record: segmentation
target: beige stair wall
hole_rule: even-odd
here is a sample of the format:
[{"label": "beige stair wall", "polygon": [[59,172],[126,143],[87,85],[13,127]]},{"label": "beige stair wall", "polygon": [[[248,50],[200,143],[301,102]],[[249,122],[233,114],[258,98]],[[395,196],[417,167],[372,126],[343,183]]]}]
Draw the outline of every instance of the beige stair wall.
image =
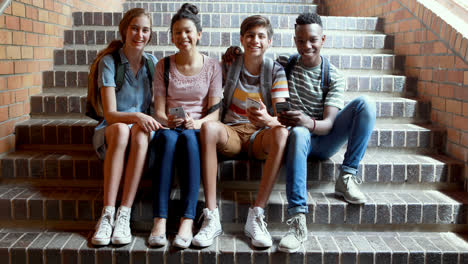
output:
[{"label": "beige stair wall", "polygon": [[13,151],[15,146],[14,125],[29,118],[30,110],[30,96],[42,92],[42,71],[51,70],[53,66],[53,49],[63,48],[63,31],[72,27],[72,11],[122,11],[122,0],[13,0],[0,17],[0,155]]},{"label": "beige stair wall", "polygon": [[465,178],[468,179],[468,47],[468,36],[462,34],[461,30],[468,28],[466,21],[460,22],[465,25],[451,25],[438,15],[443,13],[439,8],[436,13],[424,5],[424,1],[412,0],[330,0],[322,2],[329,16],[375,16],[383,18],[384,28],[385,33],[395,37],[395,54],[406,56],[405,67],[405,76],[417,79],[417,89],[419,97],[431,102],[432,106],[431,113],[432,122],[447,129],[448,134],[445,151],[448,155],[465,162]]}]

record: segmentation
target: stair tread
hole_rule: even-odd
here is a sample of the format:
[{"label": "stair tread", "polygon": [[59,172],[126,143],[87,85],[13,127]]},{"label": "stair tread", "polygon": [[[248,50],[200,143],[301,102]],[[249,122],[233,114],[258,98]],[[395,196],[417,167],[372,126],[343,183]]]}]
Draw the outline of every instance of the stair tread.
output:
[{"label": "stair tread", "polygon": [[[365,183],[426,184],[442,184],[458,183],[463,181],[463,162],[454,159],[440,154],[432,154],[402,153],[398,151],[384,151],[380,149],[369,149],[361,162],[358,174]],[[0,159],[2,166],[2,179],[69,180],[84,180],[89,179],[102,180],[102,164],[90,146],[89,150],[74,151],[70,150],[40,151],[20,150],[7,154]],[[219,176],[221,181],[251,182],[260,180],[263,163],[258,161],[238,160],[228,160],[220,163]],[[315,160],[308,161],[308,180],[312,182],[334,182],[339,175],[341,163],[344,156],[344,148],[329,159],[321,161]],[[280,182],[285,182],[285,171],[281,170],[279,177]]]},{"label": "stair tread", "polygon": [[[304,242],[297,253],[290,254],[280,253],[277,247],[282,234],[273,235],[273,246],[269,249],[252,248],[249,239],[241,233],[241,228],[231,234],[226,232],[215,240],[212,246],[203,249],[192,247],[181,252],[172,246],[157,248],[148,247],[146,240],[149,233],[135,233],[130,244],[122,247],[111,246],[95,247],[89,244],[89,240],[92,235],[92,231],[81,231],[31,230],[14,229],[10,228],[1,230],[0,249],[9,249],[7,255],[12,255],[13,259],[34,255],[41,257],[45,255],[52,259],[55,255],[69,261],[87,263],[85,260],[97,258],[104,263],[111,263],[113,258],[132,263],[158,263],[164,259],[178,264],[182,259],[188,263],[198,263],[199,258],[204,262],[215,263],[217,259],[234,263],[234,259],[259,262],[274,258],[276,263],[303,263],[306,259],[315,263],[321,263],[325,259],[331,263],[339,263],[340,256],[352,262],[367,261],[373,263],[374,259],[390,263],[392,258],[399,263],[406,263],[418,260],[424,263],[424,259],[438,261],[443,257],[445,263],[465,263],[468,259],[468,244],[466,235],[450,232],[433,233],[421,232],[313,232],[308,232],[308,240]],[[170,235],[170,242],[175,237]]]},{"label": "stair tread", "polygon": [[[310,212],[306,215],[308,224],[356,225],[361,226],[370,224],[385,225],[394,225],[403,228],[408,225],[417,227],[421,229],[427,228],[434,230],[432,224],[445,225],[445,228],[454,228],[458,224],[467,224],[468,198],[463,191],[410,190],[400,191],[364,191],[368,201],[363,205],[355,205],[349,204],[329,191],[324,192],[309,190],[307,204]],[[43,187],[6,184],[0,187],[0,205],[3,211],[11,213],[2,216],[0,220],[47,221],[80,221],[91,222],[97,220],[102,207],[103,188],[77,187]],[[229,223],[242,223],[246,220],[248,209],[253,202],[257,192],[240,190],[225,190],[218,193],[218,205],[222,222]],[[265,208],[266,221],[272,224],[284,223],[287,219],[287,199],[284,191],[273,191],[268,203]],[[152,218],[152,193],[149,187],[140,189],[135,200],[132,212],[133,222],[150,222]],[[175,201],[171,202],[171,208],[179,208],[184,207],[178,202],[181,192],[177,189],[171,196]],[[203,209],[203,193],[199,192],[199,199],[200,205]]]}]

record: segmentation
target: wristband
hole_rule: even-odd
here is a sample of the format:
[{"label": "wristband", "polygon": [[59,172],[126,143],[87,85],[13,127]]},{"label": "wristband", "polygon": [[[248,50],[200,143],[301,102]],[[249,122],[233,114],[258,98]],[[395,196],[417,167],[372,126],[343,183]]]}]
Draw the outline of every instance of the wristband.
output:
[{"label": "wristband", "polygon": [[315,130],[316,126],[316,122],[315,118],[313,118],[314,124],[313,128],[311,132],[313,132]]}]

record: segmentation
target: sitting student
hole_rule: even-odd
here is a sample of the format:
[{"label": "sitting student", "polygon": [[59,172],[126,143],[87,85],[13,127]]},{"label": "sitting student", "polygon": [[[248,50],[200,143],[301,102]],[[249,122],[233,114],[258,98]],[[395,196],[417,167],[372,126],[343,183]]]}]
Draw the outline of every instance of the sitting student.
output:
[{"label": "sitting student", "polygon": [[[356,175],[358,171],[358,166],[364,154],[375,123],[376,115],[375,104],[368,101],[367,97],[360,97],[351,101],[343,108],[343,94],[345,85],[343,77],[334,66],[320,56],[320,52],[325,40],[325,36],[322,31],[322,24],[320,16],[314,13],[307,13],[299,16],[296,20],[294,39],[298,50],[299,56],[295,65],[291,65],[291,59],[281,56],[278,60],[290,73],[288,77],[288,83],[290,94],[290,103],[292,110],[279,113],[278,119],[283,125],[293,127],[290,131],[285,159],[286,167],[286,191],[288,202],[288,214],[292,216],[287,222],[291,229],[280,241],[279,250],[287,252],[294,252],[298,250],[302,242],[307,240],[307,230],[305,214],[308,213],[307,198],[307,159],[311,157],[326,159],[334,155],[347,141],[347,148],[341,168],[341,172],[335,186],[335,193],[344,197],[349,203],[360,204],[365,203],[365,197],[357,186],[362,182]],[[329,80],[321,69],[327,65]],[[321,82],[328,83],[328,88],[321,88]]]},{"label": "sitting student", "polygon": [[[201,37],[202,29],[197,7],[190,4],[184,4],[173,17],[171,23],[171,40],[179,51],[175,54],[157,64],[154,83],[156,118],[171,129],[159,130],[155,138],[156,157],[154,167],[153,185],[154,197],[154,226],[147,242],[152,246],[163,246],[167,244],[166,227],[174,164],[182,164],[178,168],[178,174],[184,178],[180,180],[181,188],[181,199],[184,205],[184,214],[180,221],[180,226],[173,245],[182,248],[186,248],[191,245],[193,220],[195,216],[200,184],[200,169],[199,138],[200,128],[204,122],[211,120],[219,120],[219,109],[211,112],[209,109],[220,102],[222,94],[222,70],[218,61],[201,54],[196,47]],[[170,77],[167,88],[164,79],[165,63],[170,62],[169,73]],[[177,107],[183,107],[177,109],[184,113],[180,116],[170,114]]]},{"label": "sitting student", "polygon": [[[250,208],[244,230],[246,235],[250,237],[254,246],[261,247],[268,247],[272,246],[272,240],[264,221],[264,208],[267,203],[278,173],[282,160],[288,132],[273,116],[275,112],[275,103],[284,101],[288,96],[287,81],[283,68],[272,60],[264,57],[264,53],[271,44],[273,32],[270,22],[267,18],[257,15],[246,18],[241,25],[240,40],[245,50],[245,54],[233,63],[228,69],[224,87],[224,104],[223,123],[214,121],[203,123],[201,130],[202,170],[206,204],[207,208],[203,209],[204,221],[201,229],[191,242],[197,246],[205,247],[212,244],[214,238],[222,233],[218,209],[216,203],[217,155],[217,150],[225,156],[232,157],[248,153],[257,159],[266,160],[255,204]],[[258,106],[249,108],[247,103],[253,97],[257,102]]]},{"label": "sitting student", "polygon": [[[112,237],[112,244],[127,244],[131,242],[130,217],[131,209],[143,170],[149,141],[155,130],[162,127],[155,119],[148,114],[152,100],[151,73],[157,61],[155,57],[144,52],[145,47],[151,38],[151,15],[139,7],[126,12],[119,25],[119,32],[123,41],[117,40],[111,42],[107,48],[100,52],[91,67],[90,76],[94,76],[94,72],[98,71],[97,86],[99,90],[97,96],[99,103],[92,102],[96,105],[102,105],[98,111],[104,113],[104,118],[95,129],[93,144],[99,157],[104,158],[104,207],[92,239],[92,245],[108,245]],[[125,170],[125,180],[122,201],[115,218],[115,205],[121,179]],[[116,66],[119,64],[123,66],[124,76],[122,83],[116,83]],[[117,57],[118,63],[113,57]]]}]

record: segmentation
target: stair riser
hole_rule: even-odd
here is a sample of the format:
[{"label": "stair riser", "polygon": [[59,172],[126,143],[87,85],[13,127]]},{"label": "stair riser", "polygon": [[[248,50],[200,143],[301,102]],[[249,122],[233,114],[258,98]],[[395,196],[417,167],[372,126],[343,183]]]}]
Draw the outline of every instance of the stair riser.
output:
[{"label": "stair riser", "polygon": [[[415,89],[411,81],[405,85],[407,79],[403,76],[381,76],[351,75],[346,77],[346,82],[345,91],[355,92],[360,91],[358,92],[393,93],[401,93]],[[78,87],[83,88],[87,88],[88,82],[88,71],[45,71],[43,74],[43,88],[61,88],[65,87],[74,88]]]},{"label": "stair riser", "polygon": [[[329,59],[333,65],[342,70],[361,70],[391,72],[403,69],[404,63],[404,58],[401,56],[376,54],[374,55],[340,55],[328,54],[325,52],[323,56]],[[82,50],[68,49],[66,50],[56,50],[54,53],[54,65],[59,67],[55,68],[62,68],[65,66],[89,66],[94,60],[98,51],[96,50]],[[168,50],[174,50],[165,52],[156,50],[153,52],[151,48],[147,48],[147,52],[151,52],[159,59],[174,53],[175,47],[169,47]],[[283,53],[279,52],[277,53],[266,53],[268,57],[276,58]],[[214,52],[216,56],[213,56],[221,60],[222,52]],[[203,50],[203,47],[201,51],[209,56],[212,52]],[[161,47],[157,47],[159,50]],[[55,71],[61,71],[59,69]]]},{"label": "stair riser", "polygon": [[[372,49],[393,49],[393,39],[391,36],[379,35],[345,35],[336,33],[327,35],[327,37],[323,47],[326,49],[332,48],[337,49],[363,49],[367,50]],[[116,30],[98,30],[90,29],[88,30],[65,31],[65,45],[105,45],[120,37]],[[222,29],[218,31],[203,32],[199,44],[201,52],[207,47],[226,48],[230,46],[241,46],[239,32],[227,32]],[[173,50],[177,49],[172,44],[170,34],[166,29],[153,32],[153,36],[146,50],[154,49],[161,50]],[[293,37],[293,32],[281,32],[273,34],[272,47],[268,52],[274,52],[274,48],[296,48]]]},{"label": "stair riser", "polygon": [[[26,122],[15,127],[16,139],[16,146],[20,147],[24,145],[38,145],[42,144],[53,145],[84,144],[92,144],[92,137],[96,125],[96,121],[62,121],[58,120],[45,123]],[[373,148],[377,147],[388,148],[429,149],[441,149],[443,145],[445,134],[443,131],[421,130],[411,129],[409,130],[404,128],[396,129],[375,128],[367,147]]]},{"label": "stair riser", "polygon": [[[415,234],[415,236],[382,235],[375,233],[363,234],[345,233],[341,236],[328,233],[323,233],[316,235],[310,235],[307,240],[297,253],[289,254],[278,252],[277,247],[280,237],[274,237],[274,246],[269,250],[251,248],[249,239],[242,235],[224,235],[215,240],[213,245],[205,249],[192,248],[184,250],[178,250],[171,246],[159,248],[149,248],[146,243],[147,233],[138,233],[129,245],[121,247],[111,246],[93,248],[88,242],[93,233],[88,232],[62,233],[49,232],[45,233],[11,233],[2,234],[4,238],[1,244],[0,253],[0,259],[4,264],[26,263],[26,259],[37,260],[47,259],[47,263],[75,263],[80,264],[113,263],[116,259],[120,263],[191,263],[195,264],[216,263],[230,264],[251,263],[267,263],[271,264],[284,263],[419,263],[437,263],[462,264],[468,262],[468,254],[465,249],[456,250],[456,246],[459,240],[453,241],[443,236],[435,236],[427,237],[423,234]],[[170,236],[171,242],[174,237]]]},{"label": "stair riser", "polygon": [[[86,95],[68,95],[36,95],[31,97],[31,114],[58,114],[79,113],[84,114],[86,111]],[[406,101],[379,101],[376,102],[377,118],[383,119],[394,118],[402,118],[420,120],[424,121],[429,119],[429,104],[425,102],[408,100]],[[349,101],[345,101],[346,104]]]},{"label": "stair riser", "polygon": [[[464,204],[461,197],[464,193],[454,193],[454,197],[431,195],[431,192],[383,193],[367,193],[367,201],[365,205],[351,205],[331,193],[314,193],[309,193],[307,221],[308,224],[323,224],[364,225],[374,224],[381,225],[419,225],[440,224],[448,225],[453,224],[467,224],[467,215],[468,205]],[[101,191],[71,191],[23,190],[19,189],[4,190],[0,196],[0,209],[7,213],[0,215],[0,221],[17,220],[56,221],[96,221],[100,216],[103,204]],[[255,193],[251,192],[229,192],[219,195],[218,204],[222,223],[245,223],[249,207],[254,203]],[[289,217],[287,211],[287,198],[284,192],[273,192],[265,209],[266,221],[270,223],[284,223]],[[140,221],[151,222],[153,217],[152,198],[154,194],[149,191],[139,191],[132,210],[132,219],[135,223]],[[169,208],[183,208],[183,204],[179,200],[179,192],[173,198]],[[180,209],[172,209],[170,218],[174,218],[183,213]],[[198,215],[204,207],[203,202],[199,200],[198,209]]]},{"label": "stair riser", "polygon": [[[62,154],[58,152],[54,154],[45,154],[8,156],[1,158],[2,179],[46,179],[83,180],[88,179],[103,180],[103,172],[102,163],[93,152],[77,155]],[[366,183],[422,184],[439,183],[450,183],[463,182],[462,175],[463,165],[459,163],[447,163],[417,160],[408,155],[405,161],[402,157],[399,162],[366,160],[360,163],[358,175]],[[221,182],[232,181],[238,182],[257,181],[261,179],[262,168],[263,164],[259,162],[238,161],[227,161],[220,163],[218,174]],[[337,157],[327,161],[309,161],[308,166],[308,180],[312,182],[328,183],[335,182],[340,173],[342,158]],[[285,182],[285,171],[281,171],[278,182]]]},{"label": "stair riser", "polygon": [[[256,14],[265,13],[292,14],[296,15],[304,12],[315,13],[317,8],[316,5],[306,4],[290,4],[286,3],[276,4],[252,3],[201,3],[193,2],[198,8],[200,14],[211,13],[231,13],[235,12],[242,13],[258,13]],[[183,3],[124,3],[123,8],[124,12],[132,8],[137,8],[135,7],[143,8],[149,12],[177,12]]]},{"label": "stair riser", "polygon": [[[382,22],[379,18],[373,17],[332,17],[322,16],[323,30],[342,30],[365,31],[383,31]],[[244,12],[239,13],[238,9],[231,9],[225,14],[201,12],[200,17],[203,28],[228,28],[239,29],[243,19],[251,15],[259,14],[259,12]],[[118,26],[122,17],[122,13],[81,12],[73,12],[74,28],[78,29],[82,26]],[[268,18],[274,29],[294,29],[295,21],[299,13],[292,14],[277,14],[271,15],[267,14],[263,15]],[[152,26],[157,27],[170,27],[171,19],[174,14],[173,12],[166,13],[162,12],[152,13]],[[314,8],[312,5],[310,8]]]}]

